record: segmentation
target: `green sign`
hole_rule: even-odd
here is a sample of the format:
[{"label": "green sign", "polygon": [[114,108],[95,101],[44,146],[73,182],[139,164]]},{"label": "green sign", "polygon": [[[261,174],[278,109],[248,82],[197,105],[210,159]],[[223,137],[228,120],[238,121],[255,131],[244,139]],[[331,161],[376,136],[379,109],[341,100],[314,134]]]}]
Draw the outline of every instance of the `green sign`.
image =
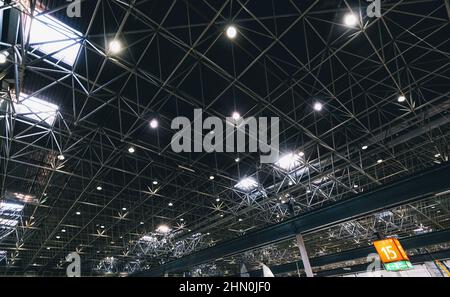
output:
[{"label": "green sign", "polygon": [[399,271],[403,270],[412,269],[413,267],[413,265],[408,261],[397,261],[399,262],[395,262],[384,264],[384,266],[386,271]]}]

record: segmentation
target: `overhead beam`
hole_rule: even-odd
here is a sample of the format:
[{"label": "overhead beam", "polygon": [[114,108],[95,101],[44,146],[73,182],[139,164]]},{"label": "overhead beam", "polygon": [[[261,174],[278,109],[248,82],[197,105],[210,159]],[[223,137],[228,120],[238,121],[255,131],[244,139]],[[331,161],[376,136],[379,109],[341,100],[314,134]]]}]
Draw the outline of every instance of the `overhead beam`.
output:
[{"label": "overhead beam", "polygon": [[[312,267],[319,267],[342,262],[351,261],[367,257],[371,253],[375,253],[376,251],[373,246],[367,246],[365,247],[357,248],[338,253],[312,258],[310,262]],[[445,230],[423,234],[411,237],[401,238],[400,241],[406,251],[450,242],[450,229]],[[281,274],[305,269],[304,268],[302,261],[293,262],[270,267],[274,274]],[[249,271],[251,276],[262,276],[262,271],[260,270]],[[319,271],[317,275],[322,275]]]},{"label": "overhead beam", "polygon": [[[341,268],[324,271],[318,272],[317,275],[319,277],[325,277],[341,275],[358,273],[367,271],[367,264],[362,264],[346,267],[348,269]],[[435,260],[443,260],[450,259],[450,250],[449,249],[441,251],[431,253],[429,254],[422,254],[411,256],[410,259],[411,263],[416,264],[424,263],[425,262]]]},{"label": "overhead beam", "polygon": [[170,272],[184,271],[193,266],[267,245],[291,238],[299,234],[303,234],[364,216],[379,211],[412,202],[430,195],[450,190],[450,162],[440,165],[404,178],[388,185],[380,186],[368,192],[359,194],[351,198],[305,214],[300,215],[280,223],[251,233],[236,239],[218,244],[214,247],[208,248],[157,267],[138,273],[137,276],[160,276]]}]

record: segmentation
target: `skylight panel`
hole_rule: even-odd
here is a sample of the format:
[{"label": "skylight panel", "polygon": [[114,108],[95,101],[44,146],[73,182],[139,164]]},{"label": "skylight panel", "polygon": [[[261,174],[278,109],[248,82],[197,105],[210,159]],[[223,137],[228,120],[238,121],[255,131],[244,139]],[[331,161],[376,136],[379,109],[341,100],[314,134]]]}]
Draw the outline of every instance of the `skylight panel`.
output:
[{"label": "skylight panel", "polygon": [[24,205],[20,204],[1,201],[0,204],[0,213],[7,212],[20,212],[24,209]]},{"label": "skylight panel", "polygon": [[247,178],[242,179],[239,183],[235,185],[235,188],[245,192],[249,192],[256,189],[258,187],[258,183],[255,179],[251,177],[247,177]]},{"label": "skylight panel", "polygon": [[17,115],[22,116],[30,120],[41,123],[45,123],[52,127],[55,122],[58,109],[59,109],[57,105],[48,102],[38,98],[34,97],[30,97],[27,95],[22,93],[19,99],[20,103],[14,103],[14,108]]},{"label": "skylight panel", "polygon": [[302,154],[289,153],[279,158],[278,163],[275,163],[276,166],[286,171],[291,171],[300,167],[301,165],[301,160]]},{"label": "skylight panel", "polygon": [[80,42],[82,34],[62,22],[51,16],[44,14],[40,14],[40,11],[36,11],[33,21],[29,20],[27,21],[26,32],[30,32],[30,36],[29,43],[32,48],[52,57],[57,60],[61,61],[70,66],[73,66],[80,50],[81,46]]},{"label": "skylight panel", "polygon": [[18,220],[14,220],[8,219],[0,218],[0,228],[14,228],[18,225],[19,221]]}]

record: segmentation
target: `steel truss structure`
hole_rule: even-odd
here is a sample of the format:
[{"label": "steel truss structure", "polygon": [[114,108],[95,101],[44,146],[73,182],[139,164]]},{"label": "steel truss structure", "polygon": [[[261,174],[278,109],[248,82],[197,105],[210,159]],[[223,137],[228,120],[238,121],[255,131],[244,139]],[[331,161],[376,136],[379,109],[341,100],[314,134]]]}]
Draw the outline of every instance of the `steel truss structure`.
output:
[{"label": "steel truss structure", "polygon": [[[28,197],[17,236],[11,235],[0,241],[0,249],[15,261],[0,262],[0,272],[7,275],[31,272],[42,275],[64,275],[64,258],[75,250],[82,256],[83,274],[91,275],[104,272],[133,272],[158,265],[201,249],[319,208],[448,160],[450,60],[450,6],[448,0],[383,1],[381,18],[369,18],[365,13],[367,1],[269,0],[183,0],[157,1],[81,0],[81,17],[69,18],[66,12],[71,3],[64,1],[4,1],[1,49],[7,60],[1,65],[0,164],[1,200],[11,191]],[[303,152],[299,165],[286,171],[274,164],[260,164],[258,155],[253,153],[174,153],[169,145],[172,137],[171,121],[178,116],[192,117],[193,109],[202,109],[205,115],[226,118],[237,110],[242,116],[280,117],[281,153]],[[449,228],[449,198],[443,195],[399,207],[363,219],[352,221],[308,235],[306,242],[311,255],[324,255],[368,244],[376,232],[405,235]],[[81,48],[73,65],[54,57],[68,48],[45,53],[32,43],[23,20],[44,16],[56,18],[82,35],[67,38]],[[286,242],[218,263],[208,263],[191,275],[222,273],[243,262],[265,261],[273,265],[299,257],[292,242]],[[52,116],[37,112],[19,113],[16,107],[32,96],[59,106]],[[156,245],[142,242],[143,236],[151,236],[161,224],[171,227],[170,244]],[[241,179],[252,176],[260,186],[250,193],[234,188]],[[345,13],[359,14],[359,23],[351,28],[343,24]],[[237,27],[238,37],[230,41],[224,32],[231,23]],[[109,47],[112,40],[121,40],[121,53],[112,53]],[[159,127],[153,130],[148,123],[158,118]],[[313,109],[316,102],[324,104],[321,112]],[[400,94],[406,97],[404,103],[397,100]]]}]

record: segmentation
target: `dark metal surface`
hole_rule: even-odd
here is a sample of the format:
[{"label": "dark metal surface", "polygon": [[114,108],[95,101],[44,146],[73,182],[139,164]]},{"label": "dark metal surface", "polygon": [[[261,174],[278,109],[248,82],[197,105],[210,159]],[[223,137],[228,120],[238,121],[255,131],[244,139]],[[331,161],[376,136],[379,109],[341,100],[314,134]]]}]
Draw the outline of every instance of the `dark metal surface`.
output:
[{"label": "dark metal surface", "polygon": [[364,193],[342,202],[337,203],[310,213],[293,218],[284,222],[249,234],[244,237],[229,241],[187,256],[138,274],[144,276],[152,276],[161,275],[167,272],[179,271],[195,265],[241,252],[292,237],[299,233],[307,233],[334,224],[386,208],[406,203],[427,195],[448,190],[450,186],[450,163],[442,165],[403,179],[392,184],[380,187],[370,192]]}]

